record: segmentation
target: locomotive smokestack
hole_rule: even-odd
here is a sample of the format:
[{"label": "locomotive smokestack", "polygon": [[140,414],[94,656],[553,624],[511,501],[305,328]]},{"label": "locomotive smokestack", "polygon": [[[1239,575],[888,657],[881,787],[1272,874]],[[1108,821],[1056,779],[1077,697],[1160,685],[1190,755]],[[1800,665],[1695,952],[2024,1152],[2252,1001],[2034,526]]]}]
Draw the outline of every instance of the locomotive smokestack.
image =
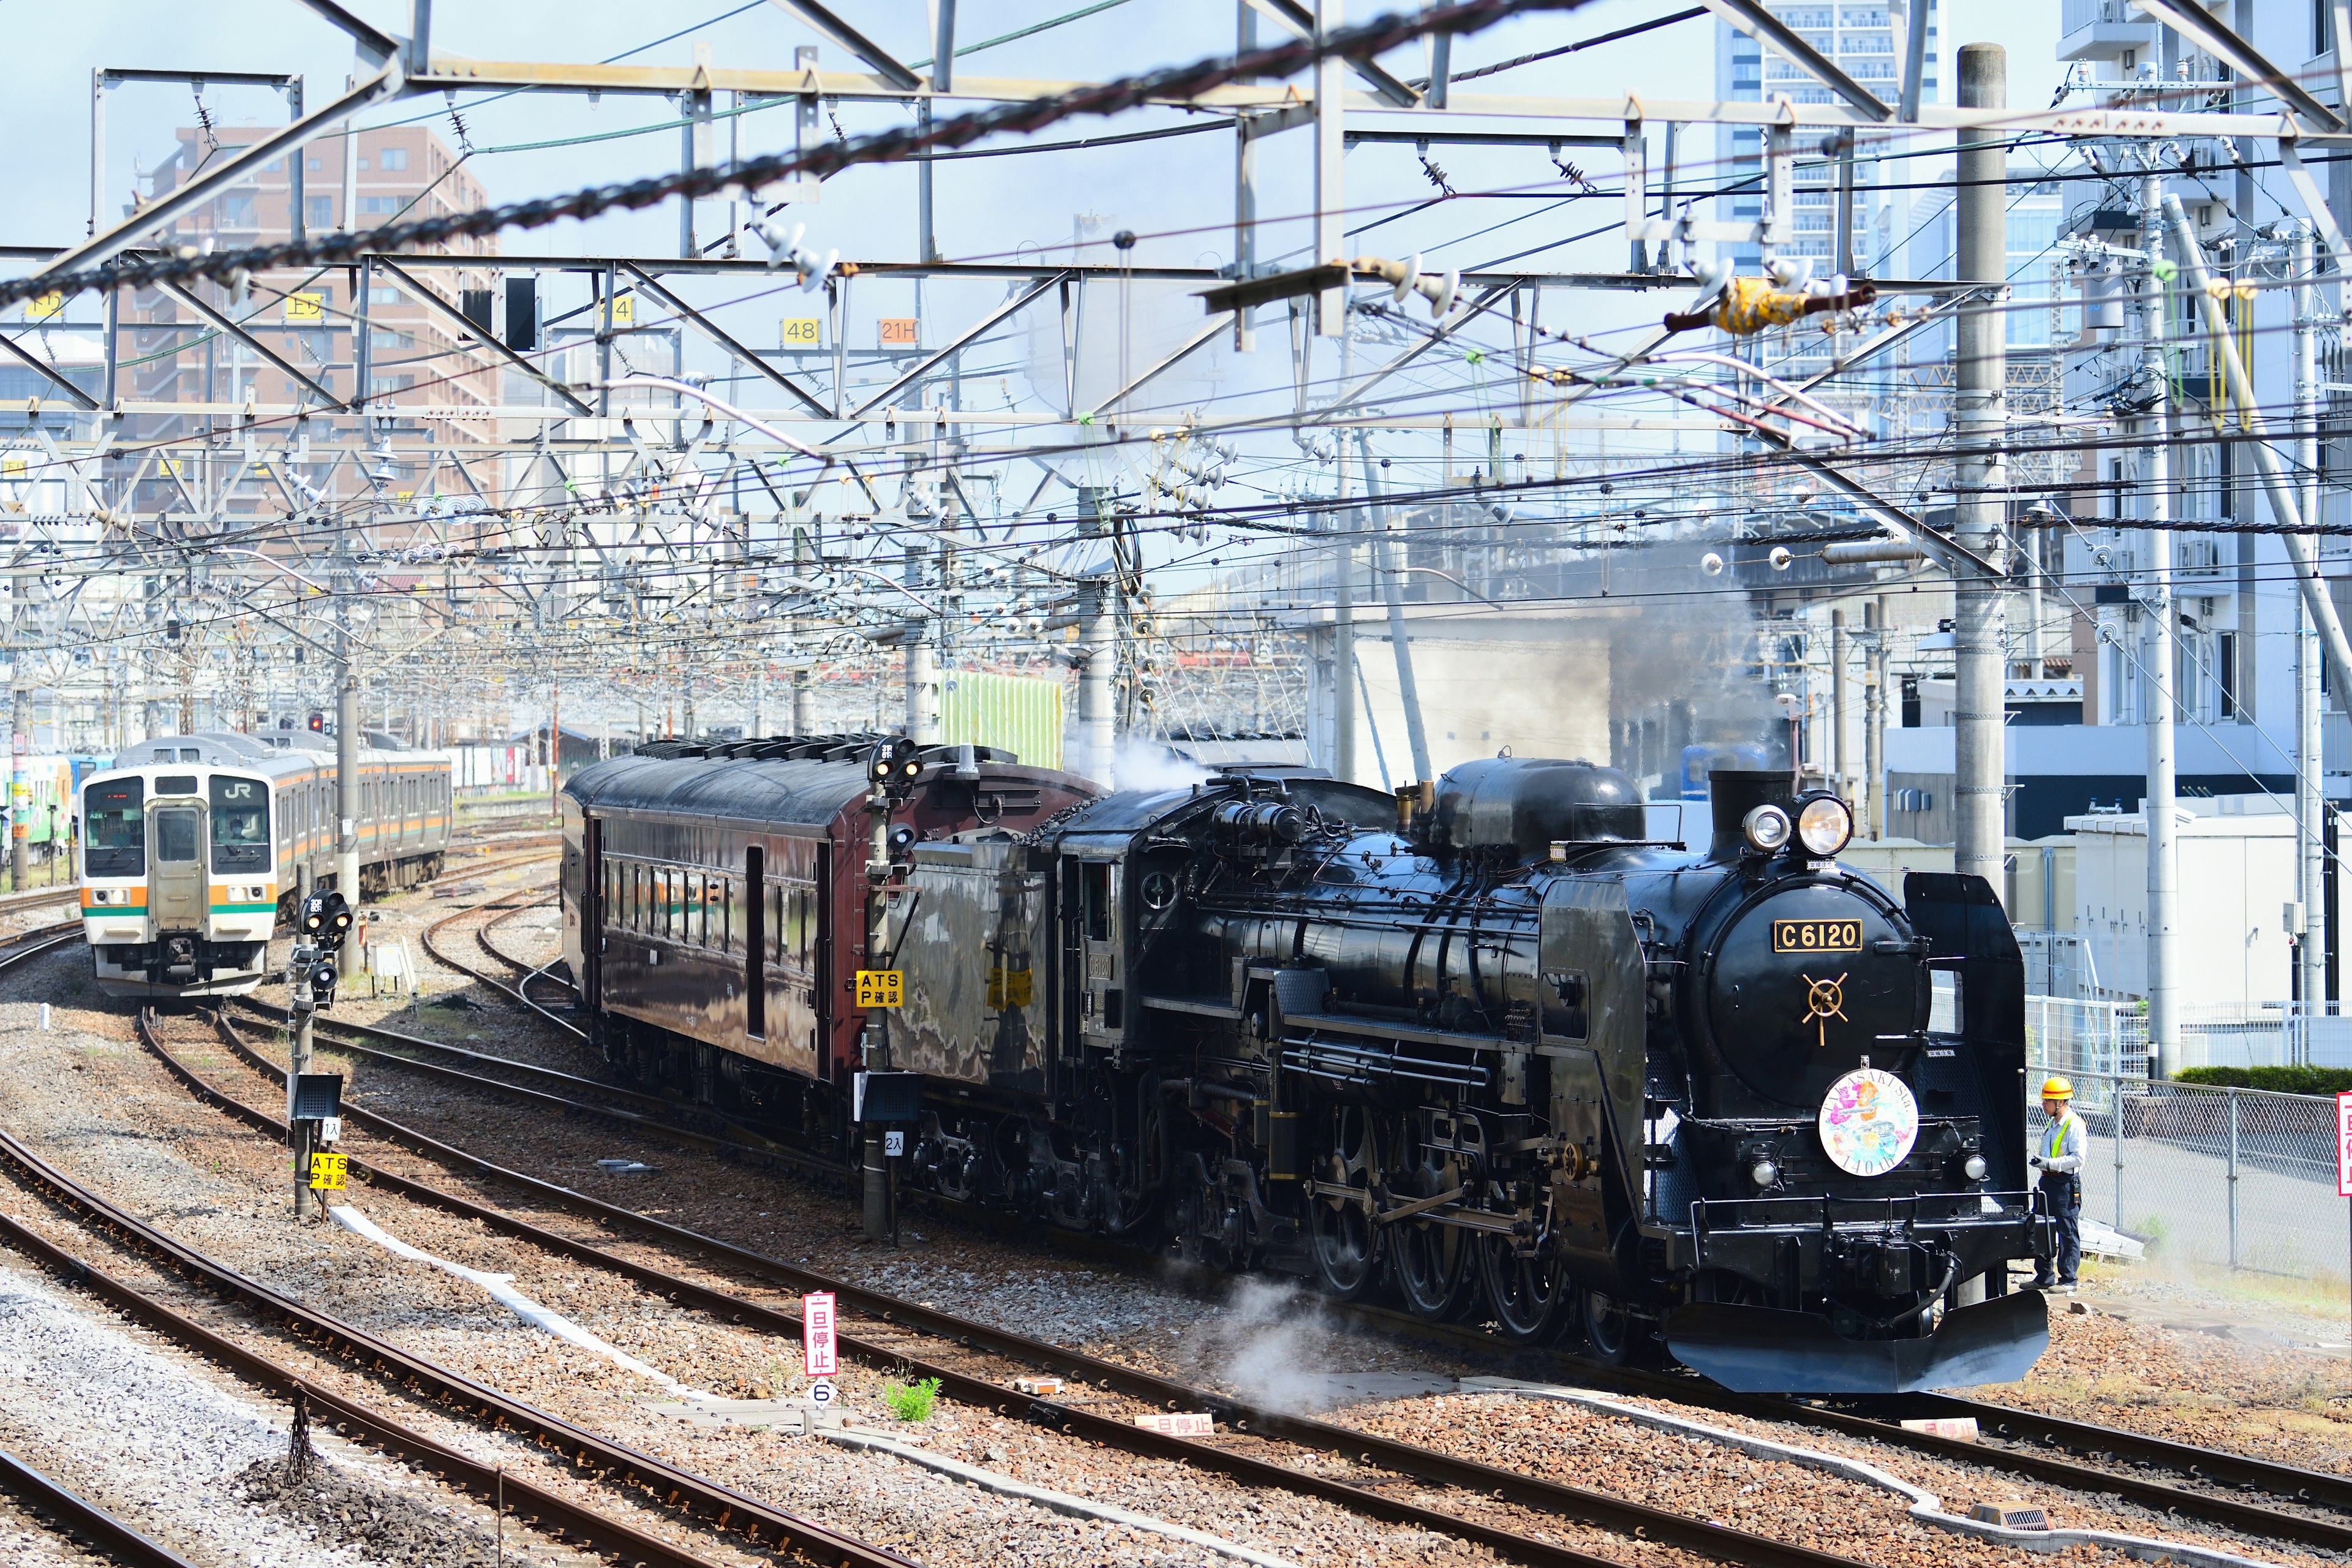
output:
[{"label": "locomotive smokestack", "polygon": [[1792,813],[1794,795],[1790,774],[1787,770],[1754,771],[1716,769],[1708,773],[1713,835],[1708,852],[1710,861],[1737,861],[1747,849],[1741,828],[1745,816],[1757,806],[1773,803]]}]

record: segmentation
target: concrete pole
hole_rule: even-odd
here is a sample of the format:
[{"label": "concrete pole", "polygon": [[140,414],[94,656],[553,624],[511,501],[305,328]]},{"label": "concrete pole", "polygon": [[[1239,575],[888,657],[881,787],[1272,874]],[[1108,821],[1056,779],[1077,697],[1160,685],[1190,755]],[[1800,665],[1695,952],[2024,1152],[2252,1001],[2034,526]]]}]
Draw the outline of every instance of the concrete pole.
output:
[{"label": "concrete pole", "polygon": [[1083,590],[1079,609],[1078,743],[1071,770],[1109,789],[1116,787],[1111,679],[1115,659],[1110,620],[1105,590],[1098,585]]},{"label": "concrete pole", "polygon": [[751,711],[745,738],[754,740],[761,738],[763,727],[764,685],[764,660],[754,665],[751,680]]},{"label": "concrete pole", "polygon": [[2147,769],[2145,811],[2148,832],[2147,957],[2149,1045],[2163,1077],[2169,1077],[2177,1064],[2179,1032],[2177,759],[2175,670],[2176,625],[2171,580],[2172,535],[2169,530],[2168,418],[2164,358],[2167,292],[2152,266],[2164,251],[2161,177],[2150,172],[2142,179],[2142,242],[2150,264],[2142,284],[2142,342],[2149,405],[2143,416],[2142,488],[2145,520],[2142,661],[2147,695],[2146,714]]},{"label": "concrete pole", "polygon": [[921,746],[940,743],[940,687],[930,628],[927,626],[910,628],[904,645],[907,736]]},{"label": "concrete pole", "polygon": [[[1336,55],[1318,63],[1315,71],[1314,120],[1314,260],[1327,265],[1347,260],[1346,214],[1343,193],[1344,127],[1343,103],[1347,79],[1346,63]],[[1344,284],[1319,291],[1315,298],[1315,331],[1323,337],[1341,337],[1348,331],[1348,287]],[[1315,37],[1318,40],[1340,29],[1344,22],[1344,0],[1314,0]],[[1343,682],[1354,680],[1351,665],[1342,671]]]},{"label": "concrete pole", "polygon": [[1885,734],[1887,665],[1887,630],[1884,597],[1864,603],[1865,626],[1874,633],[1867,653],[1868,666],[1865,680],[1864,772],[1865,775],[1867,837],[1875,842],[1885,837]]},{"label": "concrete pole", "polygon": [[[294,1084],[289,1079],[288,1121],[294,1184],[294,1216],[299,1224],[315,1212],[320,1201],[310,1187],[308,1177],[311,1144],[310,1133],[316,1123],[295,1120],[290,1114]],[[295,1008],[296,1022],[291,1048],[291,1073],[297,1077],[313,1070],[314,1010],[309,1007]],[[298,981],[296,988],[299,992],[303,984]]]},{"label": "concrete pole", "polygon": [[[1407,731],[1414,783],[1434,780],[1422,706],[1419,699],[1408,626],[1403,610],[1398,542],[1392,535],[1393,512],[1386,507],[1377,508],[1375,548],[1380,553],[1377,559]],[[1377,507],[1381,490],[1368,438],[1360,440],[1366,492]]]},{"label": "concrete pole", "polygon": [[[2306,1004],[2324,1004],[2326,943],[2322,824],[2324,768],[2319,638],[2310,612],[2298,603],[2295,642],[2298,868],[2296,898],[2303,907],[2303,928],[2298,939],[2298,997]],[[2294,230],[2295,313],[2294,318],[2295,389],[2298,468],[2305,478],[2303,510],[2305,520],[2317,520],[2320,505],[2316,426],[2318,418],[2317,326],[2319,312],[2314,239],[2309,224],[2297,219]],[[2308,1059],[2308,1034],[2301,1058]]]},{"label": "concrete pole", "polygon": [[1847,737],[1848,714],[1847,682],[1848,639],[1844,609],[1833,607],[1831,613],[1830,726],[1831,730],[1829,758],[1832,786],[1852,800],[1852,788],[1847,780],[1849,758]]},{"label": "concrete pole", "polygon": [[[357,919],[360,903],[360,858],[356,820],[360,815],[358,763],[359,693],[352,650],[352,640],[347,623],[341,627],[336,671],[338,695],[337,725],[337,806],[338,828],[337,890],[342,893]],[[355,975],[359,961],[359,943],[346,942],[338,956],[338,972],[346,981]]]},{"label": "concrete pole", "polygon": [[809,669],[802,666],[792,672],[792,734],[797,737],[806,737],[815,732],[816,725],[813,687]]},{"label": "concrete pole", "polygon": [[[27,767],[33,721],[33,694],[29,688],[21,682],[15,685],[12,696],[11,764],[9,793],[11,890],[21,891],[29,887],[28,842],[31,812],[30,778]],[[21,648],[16,657],[24,658]]]},{"label": "concrete pole", "polygon": [[[1957,199],[1958,279],[1986,289],[1963,308],[1958,321],[1953,423],[1958,457],[1955,484],[1959,541],[1981,558],[2001,563],[2005,500],[2005,312],[2000,308],[2006,271],[2005,230],[2006,132],[1988,130],[1959,132]],[[2005,657],[2002,583],[1963,562],[1955,564],[1956,763],[1955,869],[1984,878],[1998,900],[2004,893]],[[1973,44],[1959,49],[1958,103],[1961,108],[2006,108],[2006,51],[1999,45]]]}]

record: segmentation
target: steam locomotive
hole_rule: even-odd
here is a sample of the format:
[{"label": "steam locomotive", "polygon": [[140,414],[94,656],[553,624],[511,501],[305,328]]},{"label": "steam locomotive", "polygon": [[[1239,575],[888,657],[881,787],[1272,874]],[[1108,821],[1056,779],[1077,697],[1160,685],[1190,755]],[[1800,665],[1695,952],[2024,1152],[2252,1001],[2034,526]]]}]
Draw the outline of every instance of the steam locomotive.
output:
[{"label": "steam locomotive", "polygon": [[[919,1074],[923,1096],[901,1178],[953,1197],[1010,1207],[1058,1226],[1172,1242],[1204,1264],[1306,1273],[1343,1299],[1387,1289],[1427,1319],[1484,1318],[1520,1342],[1578,1331],[1603,1360],[1672,1355],[1733,1389],[1871,1394],[2018,1377],[2048,1342],[2042,1298],[2007,1292],[2009,1263],[2049,1255],[2052,1226],[2025,1184],[2021,961],[2002,911],[1979,879],[1912,875],[1902,901],[1836,864],[1852,820],[1834,796],[1793,797],[1786,773],[1713,772],[1713,840],[1701,851],[1645,839],[1645,812],[1625,775],[1591,763],[1500,757],[1458,766],[1435,785],[1394,797],[1302,769],[1231,768],[1185,790],[1116,793],[1008,823],[930,810],[926,828],[893,829],[884,937],[904,1002],[864,1010],[863,1068]],[[589,945],[573,952],[600,1012],[631,1007]],[[595,833],[597,770],[583,770],[566,830]],[[1931,1029],[1932,971],[1956,977],[1955,1027]],[[951,752],[910,766],[927,785],[950,772]],[[640,1022],[624,1030],[629,1051],[661,1053]],[[827,939],[855,949],[866,934],[845,924]],[[845,1058],[810,1073],[839,1081]]]}]

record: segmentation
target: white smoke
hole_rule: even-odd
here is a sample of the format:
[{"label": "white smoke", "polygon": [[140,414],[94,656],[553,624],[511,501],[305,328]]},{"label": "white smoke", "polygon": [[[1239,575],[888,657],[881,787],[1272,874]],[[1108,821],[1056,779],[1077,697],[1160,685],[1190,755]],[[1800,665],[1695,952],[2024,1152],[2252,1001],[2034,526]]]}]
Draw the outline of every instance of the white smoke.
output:
[{"label": "white smoke", "polygon": [[1211,770],[1178,753],[1161,742],[1130,736],[1119,739],[1113,757],[1114,781],[1118,789],[1150,792],[1182,790],[1207,782],[1213,776]]},{"label": "white smoke", "polygon": [[1252,1278],[1236,1281],[1222,1310],[1185,1330],[1177,1348],[1176,1358],[1201,1375],[1228,1387],[1233,1394],[1272,1410],[1293,1415],[1312,1415],[1328,1407],[1328,1373],[1316,1369],[1317,1356],[1327,1349],[1332,1328],[1318,1299],[1299,1288],[1273,1280]]}]

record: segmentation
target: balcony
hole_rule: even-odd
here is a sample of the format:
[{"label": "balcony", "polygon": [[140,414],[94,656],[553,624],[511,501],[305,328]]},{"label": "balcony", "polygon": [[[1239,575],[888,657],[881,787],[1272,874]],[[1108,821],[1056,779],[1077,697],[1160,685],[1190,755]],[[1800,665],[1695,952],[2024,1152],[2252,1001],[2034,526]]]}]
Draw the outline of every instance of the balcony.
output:
[{"label": "balcony", "polygon": [[2151,58],[2159,42],[2159,27],[2131,6],[2128,0],[2063,0],[2062,32],[2056,57],[2063,61],[2096,60],[2118,61],[2126,52]]}]

